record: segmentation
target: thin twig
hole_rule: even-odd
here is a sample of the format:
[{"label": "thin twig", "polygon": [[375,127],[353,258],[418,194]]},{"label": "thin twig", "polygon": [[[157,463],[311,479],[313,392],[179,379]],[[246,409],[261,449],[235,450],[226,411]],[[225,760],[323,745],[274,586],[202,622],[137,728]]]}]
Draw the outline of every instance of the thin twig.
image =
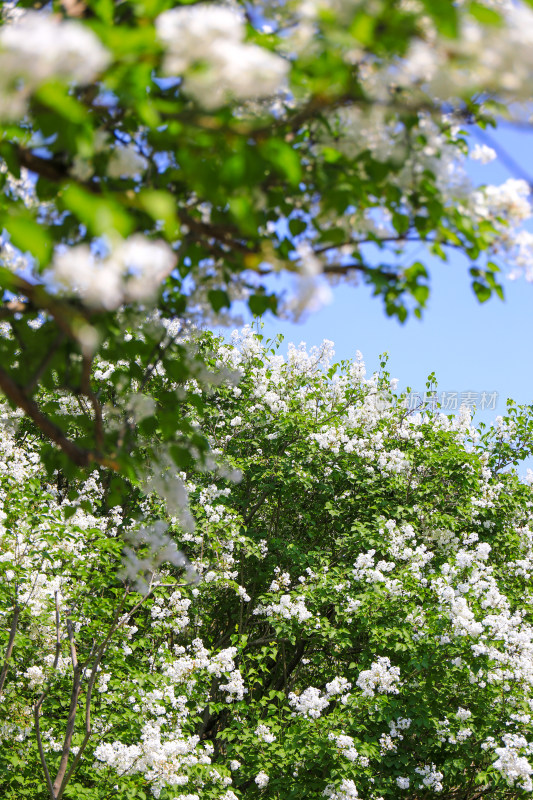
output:
[{"label": "thin twig", "polygon": [[9,662],[12,652],[19,620],[21,609],[17,602],[14,609],[12,622],[10,632],[4,663],[0,677],[0,698],[1,698],[5,681],[6,679],[9,667]]},{"label": "thin twig", "polygon": [[125,616],[120,619],[120,615],[125,601],[130,591],[126,591],[115,613],[113,622],[104,640],[97,650],[95,659],[91,668],[91,676],[88,683],[86,695],[85,708],[85,733],[82,742],[70,767],[64,776],[58,791],[54,800],[61,800],[64,792],[78,764],[82,757],[91,736],[92,731],[91,720],[91,701],[99,665],[105,653],[110,640],[114,633],[127,623],[138,608],[146,601],[153,591],[152,585],[145,596],[137,603],[133,607]]},{"label": "thin twig", "polygon": [[23,390],[27,393],[31,393],[46,371],[51,363],[58,349],[65,339],[65,333],[60,331],[50,346],[50,348],[32,377],[26,384]]},{"label": "thin twig", "polygon": [[61,647],[60,624],[60,617],[59,608],[58,593],[56,590],[55,595],[55,600],[56,640],[56,644],[54,661],[52,667],[52,673],[40,697],[35,704],[34,711],[35,728],[38,748],[41,762],[51,800],[57,800],[46,762],[40,728],[40,715],[42,706],[50,690],[53,673],[56,671],[59,659]]},{"label": "thin twig", "polygon": [[25,391],[11,378],[7,372],[0,368],[0,389],[12,403],[22,409],[35,423],[40,430],[53,442],[78,466],[86,467],[96,463],[114,470],[119,471],[119,466],[113,457],[108,458],[94,451],[84,449],[68,438],[61,429],[44,414],[34,400],[26,395]]},{"label": "thin twig", "polygon": [[104,441],[102,408],[96,393],[92,390],[91,383],[92,358],[84,355],[83,360],[82,380],[81,387],[83,392],[88,398],[91,403],[94,412],[95,434],[95,440],[98,449],[102,450]]},{"label": "thin twig", "polygon": [[78,701],[81,690],[81,671],[78,661],[74,638],[72,621],[68,618],[66,622],[72,664],[73,666],[73,683],[67,723],[63,745],[60,763],[53,785],[53,790],[57,798],[61,797],[60,792],[67,768],[72,745],[72,738],[74,732]]}]

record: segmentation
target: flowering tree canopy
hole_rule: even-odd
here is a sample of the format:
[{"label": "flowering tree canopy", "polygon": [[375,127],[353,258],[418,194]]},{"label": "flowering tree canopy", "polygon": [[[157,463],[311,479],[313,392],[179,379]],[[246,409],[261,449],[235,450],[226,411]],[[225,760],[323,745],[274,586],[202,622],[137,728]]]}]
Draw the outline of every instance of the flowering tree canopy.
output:
[{"label": "flowering tree canopy", "polygon": [[79,798],[90,800],[234,800],[247,799],[340,800],[519,799],[533,789],[533,636],[531,582],[533,563],[533,489],[507,467],[524,454],[532,409],[514,408],[492,428],[476,432],[466,411],[453,419],[434,411],[410,413],[386,371],[366,378],[362,359],[333,366],[330,341],[310,352],[290,346],[287,360],[247,330],[230,346],[206,336],[212,366],[240,372],[240,383],[211,389],[205,424],[211,447],[228,469],[182,474],[190,499],[190,518],[168,516],[156,494],[132,491],[120,507],[112,502],[112,487],[95,473],[82,484],[59,475],[49,481],[40,467],[36,438],[16,426],[16,413],[2,416],[0,488],[3,505],[0,539],[0,794],[4,800]]},{"label": "flowering tree canopy", "polygon": [[[409,249],[415,241],[445,261],[452,249],[463,254],[480,301],[501,292],[499,269],[532,275],[533,239],[521,225],[531,216],[527,182],[513,177],[500,186],[472,186],[465,167],[468,156],[485,163],[496,155],[487,145],[471,144],[472,132],[495,124],[502,117],[527,123],[533,66],[533,12],[527,4],[501,0],[446,2],[439,0],[298,0],[175,5],[171,0],[56,0],[45,3],[3,2],[0,35],[0,276],[1,288],[0,388],[12,405],[22,409],[52,444],[41,454],[48,468],[104,466],[129,479],[138,478],[145,460],[143,430],[139,438],[134,409],[160,434],[160,458],[182,468],[205,453],[205,441],[184,415],[150,414],[145,389],[159,371],[172,374],[184,397],[188,380],[205,376],[205,357],[174,338],[185,322],[225,321],[241,300],[255,313],[282,312],[296,316],[320,302],[329,291],[329,282],[345,278],[369,282],[390,315],[420,314],[430,291],[428,268]],[[114,371],[112,392],[93,363],[97,352]],[[175,387],[164,397],[151,396],[158,410],[178,403]],[[152,322],[140,339],[127,333],[149,314]],[[113,403],[113,425],[104,402]],[[280,291],[279,274],[290,276]]]}]

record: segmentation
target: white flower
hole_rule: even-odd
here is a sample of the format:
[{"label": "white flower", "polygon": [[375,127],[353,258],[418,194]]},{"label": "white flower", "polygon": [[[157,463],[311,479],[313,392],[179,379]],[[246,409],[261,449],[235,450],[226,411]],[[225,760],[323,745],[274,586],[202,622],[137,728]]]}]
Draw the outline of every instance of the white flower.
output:
[{"label": "white flower", "polygon": [[398,667],[391,667],[389,657],[378,657],[377,661],[372,664],[370,670],[364,670],[359,675],[356,683],[363,691],[363,696],[368,697],[373,697],[375,692],[389,694],[393,693],[398,695],[399,691],[397,684],[400,676],[400,671]]},{"label": "white flower", "polygon": [[345,678],[341,677],[335,677],[332,681],[326,684],[326,691],[329,696],[332,696],[345,693],[351,689],[352,684],[348,682]]},{"label": "white flower", "polygon": [[268,785],[269,781],[269,776],[264,771],[260,771],[254,779],[259,788],[264,788]]},{"label": "white flower", "polygon": [[112,178],[131,178],[139,176],[145,171],[148,165],[147,159],[139,153],[133,143],[122,146],[118,146],[113,150],[108,163],[107,170],[108,176]]},{"label": "white flower", "polygon": [[359,797],[357,789],[353,780],[347,779],[343,779],[340,785],[337,789],[331,784],[326,787],[322,794],[329,800],[358,800]]},{"label": "white flower", "polygon": [[410,788],[409,787],[410,783],[410,779],[407,777],[399,777],[395,780],[399,788],[404,789]]},{"label": "white flower", "polygon": [[295,708],[297,713],[305,717],[309,717],[317,719],[321,714],[322,710],[329,704],[329,699],[321,695],[320,690],[314,687],[309,687],[299,695],[291,692],[288,697],[289,703],[291,707]]},{"label": "white flower", "polygon": [[0,69],[12,75],[21,75],[33,85],[55,78],[86,84],[92,82],[98,74],[106,68],[110,60],[110,55],[92,30],[75,20],[64,20],[42,11],[28,11],[12,24],[4,26],[0,29]]},{"label": "white flower", "polygon": [[111,310],[115,309],[125,302],[148,300],[153,298],[162,282],[171,272],[177,260],[168,244],[161,240],[155,241],[149,240],[141,234],[135,234],[127,239],[118,241],[113,244],[107,257],[99,258],[92,252],[89,246],[82,244],[55,253],[52,263],[46,274],[48,281],[55,287],[59,287],[80,297],[89,306]]},{"label": "white flower", "polygon": [[508,784],[512,786],[516,784],[526,791],[533,791],[533,782],[530,775],[533,773],[533,768],[526,757],[520,753],[524,750],[529,753],[533,749],[524,737],[518,734],[504,734],[502,738],[504,743],[504,747],[495,747],[494,750],[498,757],[492,766],[496,769],[504,776]]},{"label": "white flower", "polygon": [[476,144],[472,150],[469,155],[471,159],[476,160],[483,164],[488,163],[496,159],[497,155],[496,151],[492,148],[486,145]]},{"label": "white flower", "polygon": [[272,743],[276,740],[276,736],[272,733],[270,728],[263,724],[259,724],[255,731],[255,735],[261,740],[268,744]]},{"label": "white flower", "polygon": [[173,8],[162,13],[156,20],[157,34],[168,50],[163,67],[166,74],[179,75],[185,73],[184,89],[206,108],[216,108],[233,98],[240,100],[265,97],[277,93],[285,81],[289,64],[279,56],[259,46],[243,42],[245,29],[242,15],[235,9],[221,5],[200,3],[193,6]]},{"label": "white flower", "polygon": [[46,681],[46,677],[41,666],[30,666],[26,671],[23,676],[29,679],[29,689],[33,689],[43,685]]}]

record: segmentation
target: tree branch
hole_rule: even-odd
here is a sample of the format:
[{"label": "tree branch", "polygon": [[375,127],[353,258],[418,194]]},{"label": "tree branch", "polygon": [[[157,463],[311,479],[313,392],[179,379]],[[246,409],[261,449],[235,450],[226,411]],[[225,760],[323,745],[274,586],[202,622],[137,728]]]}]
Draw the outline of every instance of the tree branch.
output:
[{"label": "tree branch", "polygon": [[85,732],[84,737],[72,764],[64,776],[56,796],[53,800],[61,800],[64,792],[78,764],[82,757],[90,738],[92,732],[91,719],[91,701],[99,665],[106,651],[108,645],[114,633],[127,623],[138,608],[144,604],[144,603],[152,593],[153,587],[150,588],[146,595],[120,620],[120,614],[129,591],[127,589],[114,616],[114,619],[108,632],[104,640],[97,650],[95,659],[91,668],[91,676],[89,680],[86,694],[85,709]]},{"label": "tree branch", "polygon": [[47,683],[40,697],[35,704],[34,711],[35,728],[38,748],[41,762],[48,790],[51,800],[57,800],[48,769],[44,752],[40,727],[40,715],[42,706],[49,692],[53,673],[56,671],[59,659],[61,647],[59,603],[58,598],[58,593],[56,590],[55,595],[55,602],[56,640],[55,655],[52,667],[52,674]]},{"label": "tree branch", "polygon": [[74,639],[72,622],[68,618],[66,622],[73,670],[73,683],[67,723],[61,757],[60,763],[53,786],[53,791],[58,799],[61,796],[60,791],[67,768],[71,749],[77,711],[77,706],[79,697],[81,690],[81,670],[78,663],[77,654]]},{"label": "tree branch", "polygon": [[37,385],[51,363],[58,349],[65,339],[65,333],[60,331],[50,346],[50,348],[32,377],[26,384],[24,387],[24,391],[30,394]]},{"label": "tree branch", "polygon": [[27,396],[23,389],[0,367],[0,389],[12,403],[23,410],[44,434],[62,450],[77,466],[87,467],[93,464],[99,464],[114,470],[119,471],[119,464],[112,458],[108,458],[94,451],[83,449],[67,437],[63,431],[42,412],[36,402]]},{"label": "tree branch", "polygon": [[17,602],[15,606],[13,616],[10,632],[4,663],[0,677],[0,698],[1,698],[5,681],[6,679],[9,667],[9,660],[11,656],[13,648],[21,610]]},{"label": "tree branch", "polygon": [[92,357],[83,356],[83,365],[81,387],[83,392],[88,398],[91,403],[94,412],[95,432],[95,440],[98,448],[102,450],[104,441],[103,426],[102,407],[96,394],[92,389],[90,380],[91,380]]},{"label": "tree branch", "polygon": [[69,176],[64,166],[55,162],[51,159],[44,158],[35,154],[21,145],[13,142],[19,165],[51,181],[57,182],[66,180]]}]

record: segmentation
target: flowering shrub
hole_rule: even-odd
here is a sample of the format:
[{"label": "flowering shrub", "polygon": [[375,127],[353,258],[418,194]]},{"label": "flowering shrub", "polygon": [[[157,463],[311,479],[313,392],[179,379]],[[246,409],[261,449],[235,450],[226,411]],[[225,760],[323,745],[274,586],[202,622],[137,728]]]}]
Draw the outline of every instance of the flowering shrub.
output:
[{"label": "flowering shrub", "polygon": [[[50,481],[40,467],[35,436],[9,412],[2,417],[0,569],[1,658],[0,677],[0,786],[2,798],[66,797],[231,800],[238,798],[391,798],[519,798],[533,789],[533,633],[530,582],[533,566],[532,497],[530,485],[508,467],[528,448],[529,409],[514,409],[491,430],[475,431],[466,409],[454,419],[432,410],[409,411],[385,370],[366,378],[362,358],[334,366],[331,342],[311,350],[289,347],[287,358],[246,328],[230,345],[205,334],[198,343],[211,367],[240,373],[239,383],[210,388],[206,428],[217,463],[202,473],[190,470],[180,475],[190,500],[190,517],[169,516],[154,490],[132,483],[123,505],[116,505],[107,472],[96,471],[83,484],[59,474]],[[164,392],[170,378],[160,375],[157,393]]]}]

